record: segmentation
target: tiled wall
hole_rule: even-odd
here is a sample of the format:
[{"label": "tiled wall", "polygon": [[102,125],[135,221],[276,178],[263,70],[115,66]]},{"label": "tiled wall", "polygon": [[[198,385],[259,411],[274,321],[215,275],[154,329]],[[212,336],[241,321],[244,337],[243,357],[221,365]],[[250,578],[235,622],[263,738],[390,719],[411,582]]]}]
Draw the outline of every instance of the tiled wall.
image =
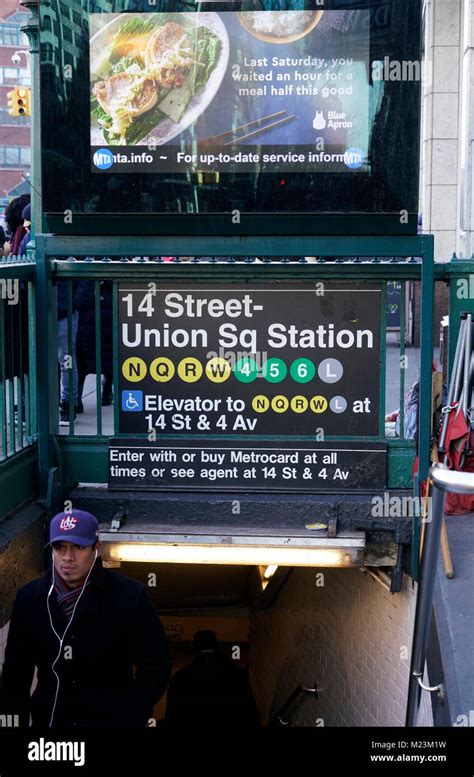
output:
[{"label": "tiled wall", "polygon": [[425,46],[425,77],[423,87],[423,107],[421,205],[424,232],[432,232],[435,236],[435,260],[448,261],[456,250],[458,220],[458,193],[459,179],[458,175],[460,116],[461,14],[464,0],[427,0]]},{"label": "tiled wall", "polygon": [[404,577],[403,591],[392,595],[370,576],[358,570],[324,570],[324,586],[315,569],[293,569],[271,609],[251,612],[251,649],[252,685],[265,722],[275,714],[297,685],[316,683],[321,690],[317,702],[308,696],[295,708],[292,716],[294,726],[404,726],[410,659],[410,653],[416,598],[409,579]]}]

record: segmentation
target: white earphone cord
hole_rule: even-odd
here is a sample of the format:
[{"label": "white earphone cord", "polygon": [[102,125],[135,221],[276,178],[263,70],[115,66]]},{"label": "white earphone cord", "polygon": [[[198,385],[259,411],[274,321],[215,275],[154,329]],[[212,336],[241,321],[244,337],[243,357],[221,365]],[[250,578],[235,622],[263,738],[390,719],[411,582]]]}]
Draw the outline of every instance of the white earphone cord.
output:
[{"label": "white earphone cord", "polygon": [[52,727],[55,712],[57,703],[60,685],[60,679],[55,669],[55,666],[61,655],[64,639],[74,617],[76,609],[86,587],[89,578],[98,556],[98,550],[96,548],[94,560],[90,568],[83,585],[82,590],[74,606],[72,613],[61,638],[55,629],[53,624],[52,617],[49,605],[49,598],[54,588],[54,580],[55,568],[53,559],[53,580],[47,596],[47,609],[51,627],[53,631],[60,643],[58,654],[52,664],[51,669],[56,678],[57,683],[54,701],[50,721],[47,727]]}]

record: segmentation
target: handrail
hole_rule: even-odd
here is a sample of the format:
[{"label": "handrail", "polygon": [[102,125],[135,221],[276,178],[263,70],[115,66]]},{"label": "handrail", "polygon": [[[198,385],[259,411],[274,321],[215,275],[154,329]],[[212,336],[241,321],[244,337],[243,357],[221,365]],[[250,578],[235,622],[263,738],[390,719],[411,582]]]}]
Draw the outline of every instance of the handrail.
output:
[{"label": "handrail", "polygon": [[444,514],[446,492],[474,494],[474,474],[465,472],[457,472],[450,470],[443,464],[432,464],[429,475],[434,485],[431,521],[426,524],[426,537],[422,560],[416,609],[406,717],[406,727],[416,727],[422,689],[443,694],[442,684],[429,687],[424,686],[422,682],[426,658],[432,612],[432,604],[440,541],[441,525]]},{"label": "handrail", "polygon": [[283,716],[290,708],[302,693],[313,694],[316,700],[318,697],[318,692],[317,683],[314,683],[314,687],[307,687],[303,685],[297,686],[272,719],[268,725],[268,727],[284,726],[291,726],[291,722],[282,719]]}]

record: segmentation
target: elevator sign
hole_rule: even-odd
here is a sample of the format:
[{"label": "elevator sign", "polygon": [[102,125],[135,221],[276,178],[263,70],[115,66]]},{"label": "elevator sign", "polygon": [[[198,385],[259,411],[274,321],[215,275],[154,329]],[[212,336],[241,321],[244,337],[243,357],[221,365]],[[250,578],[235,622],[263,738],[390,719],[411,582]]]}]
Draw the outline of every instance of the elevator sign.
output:
[{"label": "elevator sign", "polygon": [[264,285],[159,285],[155,283],[122,283],[119,290],[120,433],[167,435],[299,435],[322,441],[327,436],[377,436],[379,424],[381,287],[373,284],[317,283],[309,284],[272,282]]}]

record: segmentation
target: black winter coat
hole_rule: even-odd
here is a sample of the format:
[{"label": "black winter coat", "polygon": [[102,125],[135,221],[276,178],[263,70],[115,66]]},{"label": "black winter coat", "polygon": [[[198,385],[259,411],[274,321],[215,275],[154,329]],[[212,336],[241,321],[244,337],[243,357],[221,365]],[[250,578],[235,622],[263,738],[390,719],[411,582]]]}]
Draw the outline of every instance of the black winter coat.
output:
[{"label": "black winter coat", "polygon": [[[57,288],[58,310],[58,320],[64,319],[67,315],[68,307],[68,281],[59,281]],[[80,300],[84,292],[84,288],[88,282],[86,281],[80,281],[72,283],[72,312],[78,311],[78,299]]]},{"label": "black winter coat", "polygon": [[[96,374],[95,349],[96,345],[95,334],[95,296],[94,289],[95,283],[91,281],[84,281],[79,284],[75,299],[79,315],[78,333],[76,343],[77,361],[80,377],[84,377],[91,373]],[[100,281],[101,338],[101,370],[103,374],[110,378],[112,377],[113,363],[113,304],[112,283],[108,281]]]},{"label": "black winter coat", "polygon": [[[169,681],[171,670],[171,658],[163,627],[145,586],[119,573],[104,568],[98,558],[70,626],[66,633],[61,657],[56,664],[56,671],[60,679],[59,693],[53,727],[144,727],[153,712],[153,705],[163,696]],[[18,591],[12,613],[3,669],[0,713],[20,714],[20,725],[27,726],[30,712],[34,726],[49,726],[57,683],[51,667],[59,651],[59,641],[51,628],[47,608],[47,597],[51,582],[51,569],[41,579],[30,582]],[[63,634],[67,621],[52,592],[49,601],[53,624],[59,635]],[[38,684],[30,700],[30,691],[35,665],[38,669]]]},{"label": "black winter coat", "polygon": [[165,721],[167,727],[182,731],[206,728],[209,732],[220,728],[232,731],[236,729],[251,729],[260,727],[258,711],[250,685],[247,671],[235,665],[231,659],[216,651],[203,651],[194,657],[192,664],[179,670],[173,675],[168,689]]}]

